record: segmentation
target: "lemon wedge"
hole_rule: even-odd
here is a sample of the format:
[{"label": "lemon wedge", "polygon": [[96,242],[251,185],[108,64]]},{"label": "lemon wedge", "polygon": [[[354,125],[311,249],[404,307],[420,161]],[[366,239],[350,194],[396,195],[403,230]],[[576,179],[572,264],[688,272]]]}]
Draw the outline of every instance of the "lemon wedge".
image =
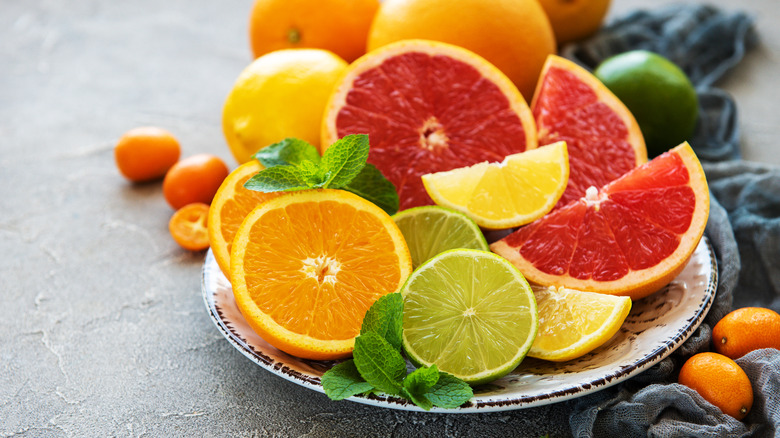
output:
[{"label": "lemon wedge", "polygon": [[568,182],[569,170],[567,147],[565,142],[559,142],[517,154],[509,155],[500,163],[479,163],[475,165],[442,172],[423,175],[422,180],[427,192],[436,204],[464,213],[482,227],[492,229],[499,229],[515,227],[529,223],[541,217],[552,209],[565,190]]},{"label": "lemon wedge", "polygon": [[539,316],[539,328],[537,336],[528,354],[529,357],[559,362],[573,359],[585,355],[605,343],[617,333],[629,313],[632,303],[631,298],[575,290],[563,288],[532,286],[537,304]]}]

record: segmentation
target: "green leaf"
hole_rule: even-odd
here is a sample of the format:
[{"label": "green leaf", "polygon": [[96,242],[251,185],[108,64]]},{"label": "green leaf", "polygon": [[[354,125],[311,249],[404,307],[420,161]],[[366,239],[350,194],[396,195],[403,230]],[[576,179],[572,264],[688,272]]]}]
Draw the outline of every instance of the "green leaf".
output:
[{"label": "green leaf", "polygon": [[403,299],[400,293],[390,293],[379,298],[367,311],[362,324],[360,334],[362,335],[371,331],[376,333],[383,338],[394,348],[399,351],[402,347],[402,321]]},{"label": "green leaf", "polygon": [[435,364],[429,367],[421,367],[416,369],[405,378],[403,382],[404,387],[412,394],[423,394],[429,391],[437,383],[440,378],[440,373]]},{"label": "green leaf", "polygon": [[456,408],[469,400],[473,395],[473,390],[467,383],[456,377],[444,372],[440,372],[439,378],[435,385],[428,391],[426,395],[429,400],[436,406],[444,408]]},{"label": "green leaf", "polygon": [[433,405],[432,401],[426,396],[429,390],[436,384],[440,377],[440,374],[435,364],[430,367],[424,367],[418,368],[408,375],[406,377],[403,382],[403,386],[402,395],[406,396],[418,406],[426,410],[430,410]]},{"label": "green leaf", "polygon": [[364,134],[355,134],[345,136],[329,146],[323,155],[322,160],[320,164],[325,171],[326,181],[323,187],[336,189],[345,187],[357,176],[365,165],[368,157],[369,147],[368,136]]},{"label": "green leaf", "polygon": [[282,165],[264,169],[256,174],[244,183],[244,187],[251,190],[266,192],[273,192],[302,190],[310,188],[306,182],[302,179],[300,171],[297,167],[289,165]]},{"label": "green leaf", "polygon": [[400,395],[405,398],[411,400],[414,404],[423,409],[427,411],[433,407],[433,403],[423,394],[414,394],[409,392],[406,388],[402,388]]},{"label": "green leaf", "polygon": [[304,161],[297,165],[297,168],[303,181],[311,188],[321,188],[324,184],[324,173],[320,166],[310,161]]},{"label": "green leaf", "polygon": [[399,197],[395,187],[376,167],[370,164],[366,164],[357,176],[356,176],[343,188],[375,204],[384,210],[389,215],[395,214],[399,208]]},{"label": "green leaf", "polygon": [[355,340],[355,347],[353,353],[354,362],[361,376],[377,389],[391,395],[398,395],[402,387],[402,381],[406,374],[406,362],[398,351],[377,333],[370,331],[358,336]]},{"label": "green leaf", "polygon": [[264,167],[268,168],[283,165],[297,165],[305,161],[310,161],[317,165],[320,161],[321,157],[316,147],[303,140],[295,138],[286,138],[286,139],[268,146],[257,152],[253,157],[259,161]]},{"label": "green leaf", "polygon": [[323,374],[321,382],[327,396],[333,400],[342,400],[355,395],[364,393],[372,390],[374,386],[365,381],[360,375],[355,365],[353,360],[348,360],[338,364]]}]

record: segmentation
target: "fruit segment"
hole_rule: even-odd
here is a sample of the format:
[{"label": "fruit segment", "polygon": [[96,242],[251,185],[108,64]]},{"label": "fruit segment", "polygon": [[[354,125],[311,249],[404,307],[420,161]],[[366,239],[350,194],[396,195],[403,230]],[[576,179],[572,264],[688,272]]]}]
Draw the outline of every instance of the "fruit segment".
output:
[{"label": "fruit segment", "polygon": [[541,217],[553,208],[566,187],[568,179],[568,159],[565,142],[560,142],[533,150],[508,156],[500,163],[481,163],[471,166],[438,173],[423,175],[422,179],[428,193],[437,204],[462,212],[470,217],[482,227],[494,229],[509,228],[526,224]]},{"label": "fruit segment", "polygon": [[706,179],[697,158],[689,144],[685,143],[600,189],[588,189],[585,197],[572,202],[491,245],[492,250],[513,262],[530,281],[543,285],[561,285],[573,289],[641,298],[663,287],[681,271],[700,240],[707,222],[709,210],[709,192]]},{"label": "fruit segment", "polygon": [[582,197],[590,186],[601,187],[648,160],[646,147],[639,127],[633,116],[621,101],[588,71],[568,60],[550,54],[542,72],[531,106],[538,130],[538,144],[543,145],[558,141],[566,141],[568,148],[570,172],[568,185],[556,208]]},{"label": "fruit segment", "polygon": [[631,298],[579,291],[558,287],[542,287],[534,286],[533,289],[539,311],[539,331],[528,356],[553,361],[567,361],[584,355],[604,344],[618,331],[631,309]]}]

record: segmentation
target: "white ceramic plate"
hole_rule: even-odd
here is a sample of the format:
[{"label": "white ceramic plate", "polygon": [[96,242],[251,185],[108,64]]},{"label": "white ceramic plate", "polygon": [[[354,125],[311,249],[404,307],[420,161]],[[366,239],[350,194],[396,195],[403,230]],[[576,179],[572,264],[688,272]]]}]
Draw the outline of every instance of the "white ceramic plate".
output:
[{"label": "white ceramic plate", "polygon": [[[669,285],[660,291],[635,303],[621,330],[606,344],[578,359],[559,364],[528,358],[512,373],[490,384],[475,388],[475,395],[469,402],[457,409],[432,408],[431,412],[459,413],[511,410],[543,405],[575,398],[606,388],[640,373],[663,359],[684,342],[702,322],[714,298],[717,282],[717,268],[714,252],[704,237],[683,272]],[[321,375],[337,362],[305,360],[285,354],[267,343],[251,329],[236,307],[230,284],[220,270],[210,250],[203,265],[202,288],[205,304],[213,321],[229,342],[248,358],[267,370],[281,377],[316,391],[324,392],[320,382]],[[351,397],[347,400],[388,408],[408,410],[422,410],[404,399],[372,395]]]}]

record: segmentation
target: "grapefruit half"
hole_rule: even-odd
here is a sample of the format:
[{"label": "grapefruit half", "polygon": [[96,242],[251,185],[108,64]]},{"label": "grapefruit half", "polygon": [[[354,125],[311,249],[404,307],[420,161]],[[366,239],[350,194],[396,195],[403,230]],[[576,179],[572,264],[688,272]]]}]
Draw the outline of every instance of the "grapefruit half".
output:
[{"label": "grapefruit half", "polygon": [[697,245],[705,229],[709,212],[709,190],[700,162],[689,145],[685,143],[637,168],[598,190],[594,187],[588,189],[586,196],[552,212],[491,245],[491,250],[511,261],[531,282],[546,286],[562,286],[572,289],[626,296],[637,299],[647,296],[667,284],[681,272]]},{"label": "grapefruit half", "polygon": [[421,40],[407,40],[386,45],[363,56],[350,65],[335,88],[326,109],[322,129],[322,149],[348,134],[368,134],[370,143],[369,162],[373,164],[395,185],[399,195],[401,209],[433,204],[421,181],[421,175],[465,167],[484,161],[497,162],[509,155],[536,148],[536,129],[531,112],[522,95],[508,78],[489,62],[470,51],[450,44]]},{"label": "grapefruit half", "polygon": [[566,141],[569,154],[570,175],[567,188],[556,206],[558,208],[585,195],[586,189],[591,186],[601,187],[647,161],[647,151],[641,131],[634,117],[624,104],[590,72],[570,61],[555,55],[549,55],[543,68],[531,106],[538,132],[538,145],[545,145],[559,141]]}]

